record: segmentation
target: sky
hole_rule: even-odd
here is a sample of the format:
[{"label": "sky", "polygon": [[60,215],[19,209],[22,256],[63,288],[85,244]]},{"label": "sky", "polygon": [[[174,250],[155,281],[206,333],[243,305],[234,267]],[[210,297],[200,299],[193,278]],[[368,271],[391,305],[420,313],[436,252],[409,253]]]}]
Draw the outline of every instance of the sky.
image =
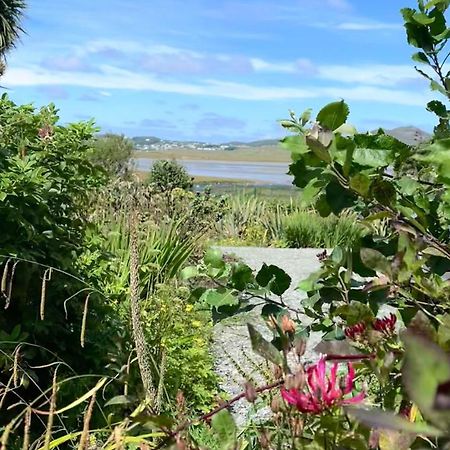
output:
[{"label": "sky", "polygon": [[300,113],[309,107],[316,111],[329,102],[343,98],[349,103],[351,111],[350,122],[362,131],[381,127],[390,128],[414,125],[430,132],[434,124],[434,117],[424,109],[431,96],[427,84],[415,71],[410,57],[414,50],[407,45],[399,9],[406,6],[414,7],[415,0],[136,0],[29,0],[23,25],[27,33],[8,57],[8,69],[1,82],[14,101],[42,106],[52,102],[58,106],[62,123],[93,119],[104,132],[114,132],[132,136],[152,135],[167,139],[219,142],[276,138],[284,134],[277,121],[287,117],[290,109]]}]

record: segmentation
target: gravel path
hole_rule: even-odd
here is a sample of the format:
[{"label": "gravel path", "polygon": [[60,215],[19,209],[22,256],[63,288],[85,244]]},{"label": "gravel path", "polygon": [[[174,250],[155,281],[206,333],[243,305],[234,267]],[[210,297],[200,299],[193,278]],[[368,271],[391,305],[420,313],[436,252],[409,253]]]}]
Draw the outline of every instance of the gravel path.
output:
[{"label": "gravel path", "polygon": [[[271,335],[260,316],[261,307],[257,307],[252,312],[240,314],[219,323],[214,327],[214,339],[213,350],[216,361],[216,371],[222,378],[221,386],[231,397],[241,392],[245,380],[253,380],[255,384],[265,384],[264,370],[267,370],[262,359],[253,353],[248,336],[247,323],[251,323],[269,339]],[[281,268],[291,276],[292,282],[290,289],[283,295],[283,299],[290,307],[298,307],[300,300],[306,296],[295,289],[298,283],[321,266],[316,256],[322,250],[314,249],[286,249],[247,247],[220,247],[224,254],[235,256],[256,270],[260,269],[263,263],[276,265]],[[239,425],[244,424],[251,412],[249,405],[243,400],[235,404],[233,411],[236,420]],[[321,337],[317,335],[311,337],[304,359],[314,359],[313,349]],[[265,415],[268,411],[260,411],[257,415]],[[305,323],[308,318],[304,317]]]}]

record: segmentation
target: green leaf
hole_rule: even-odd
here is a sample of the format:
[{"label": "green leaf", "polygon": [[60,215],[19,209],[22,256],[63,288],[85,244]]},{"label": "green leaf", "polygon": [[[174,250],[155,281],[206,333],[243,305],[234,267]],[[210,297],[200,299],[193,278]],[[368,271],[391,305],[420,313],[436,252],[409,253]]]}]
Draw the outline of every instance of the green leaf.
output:
[{"label": "green leaf", "polygon": [[380,272],[386,275],[391,275],[391,265],[387,258],[383,254],[377,250],[370,248],[362,248],[360,251],[360,256],[362,261],[365,266],[375,271]]},{"label": "green leaf", "polygon": [[321,126],[329,130],[334,131],[346,122],[349,114],[349,108],[347,104],[342,100],[340,101],[331,103],[327,105],[321,110],[317,116],[317,120]]},{"label": "green leaf", "polygon": [[199,275],[199,271],[197,267],[195,266],[188,266],[181,270],[180,274],[180,278],[183,280],[188,280],[195,277]]},{"label": "green leaf", "polygon": [[315,178],[309,182],[303,190],[301,196],[301,202],[302,206],[306,207],[311,205],[317,198],[320,193],[327,184],[327,180]]},{"label": "green leaf", "polygon": [[297,289],[305,292],[309,292],[320,289],[322,285],[319,281],[323,274],[323,273],[322,269],[318,271],[311,274],[305,279],[299,282]]},{"label": "green leaf", "polygon": [[236,289],[241,291],[245,289],[247,285],[253,282],[254,278],[252,269],[248,266],[242,263],[238,263],[233,266],[231,276],[231,285]]},{"label": "green leaf", "polygon": [[225,262],[223,260],[223,255],[221,251],[217,249],[211,248],[209,248],[206,252],[204,259],[205,264],[212,267],[217,269],[221,269],[225,266]]},{"label": "green leaf", "polygon": [[386,180],[382,179],[377,179],[372,183],[371,188],[372,194],[374,195],[375,199],[379,201],[383,205],[390,206],[394,200],[396,195],[396,191],[392,183]]},{"label": "green leaf", "polygon": [[327,163],[331,163],[331,158],[328,150],[326,146],[316,138],[310,136],[306,136],[306,142],[308,146],[314,153],[319,159]]},{"label": "green leaf", "polygon": [[248,329],[250,337],[252,348],[255,352],[267,360],[271,362],[276,365],[281,366],[283,365],[283,359],[280,352],[276,348],[275,346],[263,338],[263,336],[255,329],[253,325],[247,324]]},{"label": "green leaf", "polygon": [[214,415],[211,421],[211,426],[214,433],[217,437],[220,443],[220,447],[226,450],[230,450],[235,448],[236,439],[237,433],[237,428],[231,413],[225,409]]},{"label": "green leaf", "polygon": [[128,405],[133,403],[137,401],[136,397],[127,395],[119,395],[110,399],[104,406],[119,405]]},{"label": "green leaf", "polygon": [[428,25],[432,24],[435,20],[434,18],[430,17],[426,14],[416,12],[418,13],[413,14],[412,19],[417,23],[421,25]]},{"label": "green leaf", "polygon": [[256,276],[256,280],[259,285],[268,288],[273,294],[281,296],[289,287],[291,283],[292,279],[285,271],[278,267],[273,265],[268,266],[264,263],[262,267]]},{"label": "green leaf", "polygon": [[429,62],[428,58],[426,54],[422,52],[417,52],[412,55],[412,59],[417,62],[425,64],[429,64]]},{"label": "green leaf", "polygon": [[294,154],[304,154],[309,152],[310,150],[306,143],[305,136],[301,135],[294,136],[288,136],[282,139],[281,142],[282,147],[283,147],[290,151]]},{"label": "green leaf", "polygon": [[216,289],[207,289],[200,298],[199,301],[204,301],[209,305],[215,307],[216,309],[222,306],[230,306],[238,304],[239,300],[234,291],[226,288],[220,288]]},{"label": "green leaf", "polygon": [[356,324],[360,322],[364,322],[366,323],[370,322],[374,319],[374,315],[372,311],[368,305],[361,303],[357,301],[352,301],[348,304],[342,305],[335,310],[334,315],[342,318],[346,321],[347,325],[351,326]]},{"label": "green leaf", "polygon": [[350,187],[364,197],[367,197],[369,193],[370,189],[371,182],[369,177],[363,173],[361,172],[356,175],[350,178]]},{"label": "green leaf", "polygon": [[443,435],[441,431],[431,426],[424,423],[417,423],[411,422],[404,418],[393,413],[376,408],[365,409],[354,407],[346,407],[345,409],[348,414],[356,418],[360,422],[371,428],[376,429],[400,431],[416,434],[423,434],[427,436],[438,436]]},{"label": "green leaf", "polygon": [[386,167],[390,165],[393,161],[393,156],[390,151],[383,149],[360,148],[356,148],[353,152],[353,162],[358,164],[364,166],[376,168]]},{"label": "green leaf", "polygon": [[427,110],[431,112],[434,112],[438,117],[447,118],[448,118],[448,112],[445,106],[442,102],[435,100],[431,101],[427,104]]},{"label": "green leaf", "polygon": [[406,333],[403,338],[406,350],[402,372],[402,379],[409,396],[418,406],[422,413],[430,419],[433,423],[441,425],[447,424],[448,418],[444,417],[435,410],[435,404],[439,386],[450,381],[450,361],[448,355],[438,346],[433,342],[420,336],[414,335],[411,333]]}]

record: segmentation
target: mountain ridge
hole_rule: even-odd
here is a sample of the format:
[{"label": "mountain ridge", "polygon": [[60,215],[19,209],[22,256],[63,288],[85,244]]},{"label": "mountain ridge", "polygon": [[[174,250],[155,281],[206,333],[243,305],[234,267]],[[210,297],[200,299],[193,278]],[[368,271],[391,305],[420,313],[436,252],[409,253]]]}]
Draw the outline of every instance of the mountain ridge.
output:
[{"label": "mountain ridge", "polygon": [[[218,150],[235,150],[236,148],[249,147],[257,148],[258,147],[274,147],[278,145],[280,139],[264,139],[247,142],[243,141],[231,141],[218,144],[214,144],[206,142],[193,140],[185,141],[162,139],[155,136],[137,136],[130,138],[134,143],[137,150],[142,150],[146,151],[180,148],[188,148],[211,151]],[[387,129],[380,127],[387,134],[409,145],[413,145],[423,143],[431,138],[431,134],[415,126],[404,126],[391,129]],[[376,133],[377,129],[371,132]]]}]

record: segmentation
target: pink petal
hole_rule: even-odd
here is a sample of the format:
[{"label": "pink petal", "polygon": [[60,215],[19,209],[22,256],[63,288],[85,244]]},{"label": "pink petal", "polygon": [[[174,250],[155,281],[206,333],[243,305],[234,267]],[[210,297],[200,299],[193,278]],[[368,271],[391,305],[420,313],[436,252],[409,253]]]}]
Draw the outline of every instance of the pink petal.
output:
[{"label": "pink petal", "polygon": [[288,403],[294,405],[296,405],[298,401],[299,396],[299,392],[297,390],[293,389],[289,390],[289,391],[283,388],[281,390],[281,394],[284,400]]},{"label": "pink petal", "polygon": [[365,398],[365,392],[360,392],[360,393],[353,397],[348,399],[343,400],[342,403],[343,405],[350,404],[354,404],[362,402]]},{"label": "pink petal", "polygon": [[353,388],[355,374],[355,370],[352,364],[348,362],[348,373],[346,379],[346,384],[343,394],[348,394],[352,392]]}]

